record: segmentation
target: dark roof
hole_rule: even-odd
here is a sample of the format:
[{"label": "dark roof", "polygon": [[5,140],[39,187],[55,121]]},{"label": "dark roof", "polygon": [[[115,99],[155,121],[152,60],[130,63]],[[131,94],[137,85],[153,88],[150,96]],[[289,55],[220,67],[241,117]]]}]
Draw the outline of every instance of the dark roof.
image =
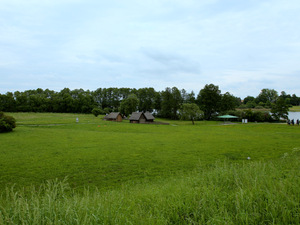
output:
[{"label": "dark roof", "polygon": [[113,112],[109,114],[104,117],[104,119],[117,119],[117,118],[120,113],[121,112]]},{"label": "dark roof", "polygon": [[130,117],[129,120],[139,120],[140,118],[143,113],[144,112],[133,112]]},{"label": "dark roof", "polygon": [[155,119],[153,115],[149,112],[144,113],[142,112],[134,112],[130,115],[132,116],[128,119],[131,120],[139,120],[142,115],[144,115],[147,121],[148,120],[153,120]]},{"label": "dark roof", "polygon": [[149,112],[148,112],[144,113],[144,114],[147,120],[153,120],[156,118]]}]

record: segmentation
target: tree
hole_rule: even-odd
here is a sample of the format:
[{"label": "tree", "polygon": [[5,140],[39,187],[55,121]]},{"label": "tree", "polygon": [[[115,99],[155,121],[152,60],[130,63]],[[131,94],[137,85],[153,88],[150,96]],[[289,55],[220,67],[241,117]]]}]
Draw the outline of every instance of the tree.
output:
[{"label": "tree", "polygon": [[171,119],[178,119],[178,116],[177,115],[181,105],[183,101],[180,90],[178,88],[174,87],[173,87],[171,91],[172,91],[172,100],[171,102],[172,106],[171,115]]},{"label": "tree", "polygon": [[172,104],[172,93],[170,88],[168,87],[164,90],[166,91],[162,91],[161,96],[161,113],[160,115],[164,118],[171,118]]},{"label": "tree", "polygon": [[262,89],[260,93],[256,98],[256,103],[259,104],[260,102],[264,103],[264,106],[269,107],[270,107],[272,103],[275,103],[278,97],[278,92],[276,90],[272,89]]},{"label": "tree", "polygon": [[180,105],[181,105],[183,101],[180,90],[175,87],[172,88],[172,89],[168,87],[162,92],[161,97],[161,116],[165,118],[174,119],[178,119],[178,110],[180,109]]},{"label": "tree", "polygon": [[244,98],[243,103],[243,104],[247,104],[249,102],[254,102],[255,101],[255,97],[251,96],[248,96]]},{"label": "tree", "polygon": [[277,102],[272,104],[271,113],[275,120],[280,120],[280,118],[288,119],[288,113],[289,107],[284,98],[280,97],[275,101]]},{"label": "tree", "polygon": [[232,110],[236,110],[234,109],[238,106],[236,97],[235,97],[228,92],[226,92],[226,93],[222,95],[221,100],[220,111],[224,112],[227,111]]},{"label": "tree", "polygon": [[21,92],[18,91],[14,92],[14,94],[16,101],[16,111],[21,112],[29,112],[30,110],[30,108],[28,104],[28,100],[27,96],[25,92]]},{"label": "tree", "polygon": [[187,97],[186,102],[189,103],[195,103],[196,99],[195,98],[195,93],[192,91],[191,93],[187,94]]},{"label": "tree", "polygon": [[208,84],[210,85],[204,85],[206,86],[202,89],[200,91],[197,97],[197,101],[200,107],[200,108],[204,113],[204,118],[208,120],[211,119],[212,115],[220,110],[221,96],[221,92],[219,89],[219,87],[212,84]]},{"label": "tree", "polygon": [[14,130],[12,129],[16,127],[16,122],[14,118],[12,116],[8,116],[3,113],[4,112],[0,112],[0,133],[4,132],[8,132]]},{"label": "tree", "polygon": [[162,100],[161,93],[159,92],[155,92],[154,99],[154,103],[153,103],[154,105],[153,106],[157,113],[159,113],[161,111],[161,107],[162,103],[161,105]]},{"label": "tree", "polygon": [[127,99],[122,100],[121,104],[120,105],[120,110],[121,114],[125,115],[126,116],[127,116],[133,112],[135,112],[137,109],[139,102],[139,101],[136,95],[134,94],[130,94]]},{"label": "tree", "polygon": [[298,97],[294,94],[291,96],[290,102],[292,105],[297,106],[300,104],[300,98]]},{"label": "tree", "polygon": [[139,100],[139,104],[138,107],[139,111],[148,112],[146,111],[152,112],[153,110],[155,94],[155,92],[154,88],[141,88],[137,90],[137,96]]},{"label": "tree", "polygon": [[7,92],[6,95],[4,95],[0,94],[0,111],[12,112],[16,111],[16,106],[15,108],[16,103],[12,92]]},{"label": "tree", "polygon": [[191,120],[193,125],[194,125],[194,120],[197,119],[201,118],[202,114],[203,116],[203,111],[201,111],[198,105],[194,103],[184,103],[181,108],[180,111],[180,116],[181,120]]}]

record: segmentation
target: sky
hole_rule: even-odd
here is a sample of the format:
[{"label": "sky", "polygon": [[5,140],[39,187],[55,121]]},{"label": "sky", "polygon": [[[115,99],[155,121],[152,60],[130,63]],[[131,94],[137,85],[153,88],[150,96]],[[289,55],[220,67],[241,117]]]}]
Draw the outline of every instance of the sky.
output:
[{"label": "sky", "polygon": [[263,88],[275,89],[278,93],[282,91],[300,96],[300,0],[280,0],[144,0],[25,0],[0,0],[0,93],[30,90],[39,88],[59,91],[66,87],[72,89],[96,90],[98,88],[120,87],[136,88],[153,87],[157,92],[169,87],[176,87],[197,94],[207,84],[218,85],[222,93],[228,92],[238,97],[257,96]]}]

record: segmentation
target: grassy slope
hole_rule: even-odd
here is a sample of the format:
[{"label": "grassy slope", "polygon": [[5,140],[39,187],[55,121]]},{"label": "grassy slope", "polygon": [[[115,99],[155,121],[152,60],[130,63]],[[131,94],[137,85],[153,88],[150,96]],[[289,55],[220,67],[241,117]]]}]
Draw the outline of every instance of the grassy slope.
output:
[{"label": "grassy slope", "polygon": [[143,182],[137,185],[128,184],[117,190],[112,190],[103,192],[86,190],[79,193],[70,188],[66,181],[60,182],[55,181],[46,183],[39,188],[27,193],[13,189],[7,189],[5,194],[0,196],[0,224],[7,224],[300,224],[299,210],[300,206],[300,149],[294,149],[292,153],[281,158],[267,161],[248,161],[241,164],[230,163],[230,161],[218,162],[207,168],[199,168],[190,173],[153,182]]},{"label": "grassy slope", "polygon": [[[143,180],[150,180],[169,177],[173,174],[190,172],[201,165],[213,164],[218,159],[227,159],[239,162],[245,161],[248,156],[253,160],[280,158],[285,153],[300,147],[300,127],[277,124],[252,124],[224,125],[214,122],[199,122],[193,127],[190,122],[171,121],[171,125],[152,125],[130,124],[126,121],[121,123],[107,122],[91,115],[18,113],[13,115],[17,120],[19,126],[11,133],[1,134],[0,165],[0,187],[15,183],[20,186],[38,185],[45,180],[57,178],[62,179],[67,176],[72,188],[81,188],[85,185],[94,186],[100,188],[112,188],[127,182],[139,182]],[[79,120],[79,124],[74,123],[77,116]],[[61,124],[55,126],[50,124]],[[38,126],[32,125],[45,124]]]}]

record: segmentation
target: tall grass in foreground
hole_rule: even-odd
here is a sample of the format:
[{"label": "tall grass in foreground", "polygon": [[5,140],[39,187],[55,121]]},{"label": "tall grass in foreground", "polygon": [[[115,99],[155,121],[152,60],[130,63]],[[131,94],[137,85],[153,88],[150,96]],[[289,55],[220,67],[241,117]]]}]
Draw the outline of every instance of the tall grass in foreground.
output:
[{"label": "tall grass in foreground", "polygon": [[7,188],[0,198],[0,224],[300,224],[300,158],[299,149],[295,149],[292,156],[285,155],[281,159],[265,162],[259,161],[240,164],[234,164],[227,162],[219,162],[205,169],[200,169],[187,175],[158,181],[154,183],[126,184],[120,189],[108,191],[91,191],[87,189],[82,193],[78,193],[70,188],[66,180],[62,181],[50,181],[44,184],[38,189],[34,188],[29,192],[17,190],[13,187]]}]

